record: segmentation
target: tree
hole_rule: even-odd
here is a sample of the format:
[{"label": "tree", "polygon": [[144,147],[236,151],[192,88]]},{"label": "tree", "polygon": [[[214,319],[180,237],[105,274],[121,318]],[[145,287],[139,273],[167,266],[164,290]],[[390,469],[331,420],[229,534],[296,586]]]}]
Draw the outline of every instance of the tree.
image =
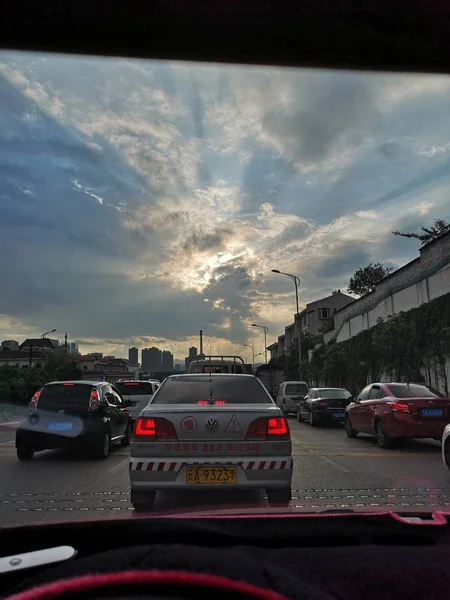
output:
[{"label": "tree", "polygon": [[374,290],[377,284],[390,273],[391,273],[393,269],[389,267],[384,267],[383,263],[370,263],[367,267],[357,269],[352,278],[350,278],[347,290],[350,293],[360,296],[364,295]]},{"label": "tree", "polygon": [[395,235],[404,237],[417,239],[421,241],[422,245],[427,243],[435,239],[446,232],[450,231],[450,223],[442,219],[434,219],[433,224],[429,227],[421,226],[422,233],[416,233],[395,231],[391,232]]},{"label": "tree", "polygon": [[81,371],[75,362],[70,360],[66,355],[54,352],[49,355],[44,364],[44,371],[48,381],[57,380],[74,380],[81,379],[82,375]]}]

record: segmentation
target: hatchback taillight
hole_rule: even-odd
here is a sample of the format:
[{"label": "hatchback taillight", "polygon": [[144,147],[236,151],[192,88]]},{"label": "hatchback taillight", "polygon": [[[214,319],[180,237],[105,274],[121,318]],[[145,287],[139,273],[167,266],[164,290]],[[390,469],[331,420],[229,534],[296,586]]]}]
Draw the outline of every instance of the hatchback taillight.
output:
[{"label": "hatchback taillight", "polygon": [[34,409],[36,409],[40,395],[41,391],[39,390],[37,391],[36,391],[32,398],[32,399],[29,404],[29,408]]},{"label": "hatchback taillight", "polygon": [[134,439],[151,438],[158,440],[174,440],[178,439],[173,424],[165,418],[151,418],[139,417],[136,421],[133,436]]},{"label": "hatchback taillight", "polygon": [[89,411],[94,411],[98,409],[100,404],[99,399],[98,390],[94,388],[91,391],[89,403]]},{"label": "hatchback taillight", "polygon": [[248,429],[246,439],[290,439],[289,427],[286,418],[282,417],[271,418],[261,417],[251,423]]}]

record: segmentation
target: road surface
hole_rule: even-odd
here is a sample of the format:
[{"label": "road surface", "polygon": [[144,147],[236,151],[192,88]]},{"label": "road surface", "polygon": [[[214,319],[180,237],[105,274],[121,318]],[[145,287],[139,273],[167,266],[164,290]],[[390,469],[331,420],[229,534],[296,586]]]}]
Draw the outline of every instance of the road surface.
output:
[{"label": "road surface", "polygon": [[[382,506],[388,505],[397,511],[440,507],[450,511],[450,473],[441,461],[440,444],[431,440],[407,442],[392,450],[381,450],[373,437],[362,435],[352,440],[347,438],[342,427],[324,427],[314,428],[290,418],[293,443],[294,467],[292,505],[307,509],[330,508],[353,508],[359,510],[377,510]],[[31,462],[19,462],[15,455],[14,432],[0,430],[0,525],[22,524],[47,520],[75,519],[123,514],[133,516],[133,510],[129,502],[128,449],[120,446],[114,447],[106,461],[101,461],[55,451],[38,452]],[[219,495],[209,493],[173,494],[158,494],[156,504],[158,510],[182,510],[189,506],[226,504],[233,506],[247,504],[260,507],[268,505],[263,495],[255,492],[238,495],[234,492],[224,492]]]}]

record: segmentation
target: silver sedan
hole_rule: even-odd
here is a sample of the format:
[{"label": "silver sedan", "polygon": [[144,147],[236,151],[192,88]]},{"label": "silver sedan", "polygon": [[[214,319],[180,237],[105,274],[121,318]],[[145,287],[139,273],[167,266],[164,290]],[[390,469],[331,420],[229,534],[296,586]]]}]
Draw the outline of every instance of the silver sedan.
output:
[{"label": "silver sedan", "polygon": [[187,374],[168,377],[142,412],[136,422],[130,448],[130,464],[131,502],[136,510],[149,510],[153,504],[157,490],[246,488],[265,489],[270,503],[288,503],[291,498],[291,484],[293,464],[290,433],[287,421],[262,384],[253,375],[221,374]]}]

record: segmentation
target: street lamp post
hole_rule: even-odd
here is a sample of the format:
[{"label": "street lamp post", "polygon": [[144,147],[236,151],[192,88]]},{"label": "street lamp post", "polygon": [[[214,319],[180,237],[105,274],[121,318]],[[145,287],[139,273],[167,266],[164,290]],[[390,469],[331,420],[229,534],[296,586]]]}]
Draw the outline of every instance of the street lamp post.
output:
[{"label": "street lamp post", "polygon": [[41,333],[41,338],[44,339],[46,335],[51,334],[49,333],[53,333],[57,331],[56,327],[55,329],[48,331],[42,334]]},{"label": "street lamp post", "polygon": [[262,329],[264,332],[264,348],[265,362],[267,365],[267,334],[269,331],[269,329],[265,326],[260,325],[256,324],[252,324],[253,327],[256,327]]},{"label": "street lamp post", "polygon": [[298,352],[299,368],[299,372],[302,360],[301,343],[301,325],[299,315],[298,289],[300,285],[300,278],[295,275],[289,273],[285,273],[275,269],[270,270],[274,273],[284,275],[289,277],[293,281],[295,286],[296,302],[296,312],[295,321],[297,329]]}]

